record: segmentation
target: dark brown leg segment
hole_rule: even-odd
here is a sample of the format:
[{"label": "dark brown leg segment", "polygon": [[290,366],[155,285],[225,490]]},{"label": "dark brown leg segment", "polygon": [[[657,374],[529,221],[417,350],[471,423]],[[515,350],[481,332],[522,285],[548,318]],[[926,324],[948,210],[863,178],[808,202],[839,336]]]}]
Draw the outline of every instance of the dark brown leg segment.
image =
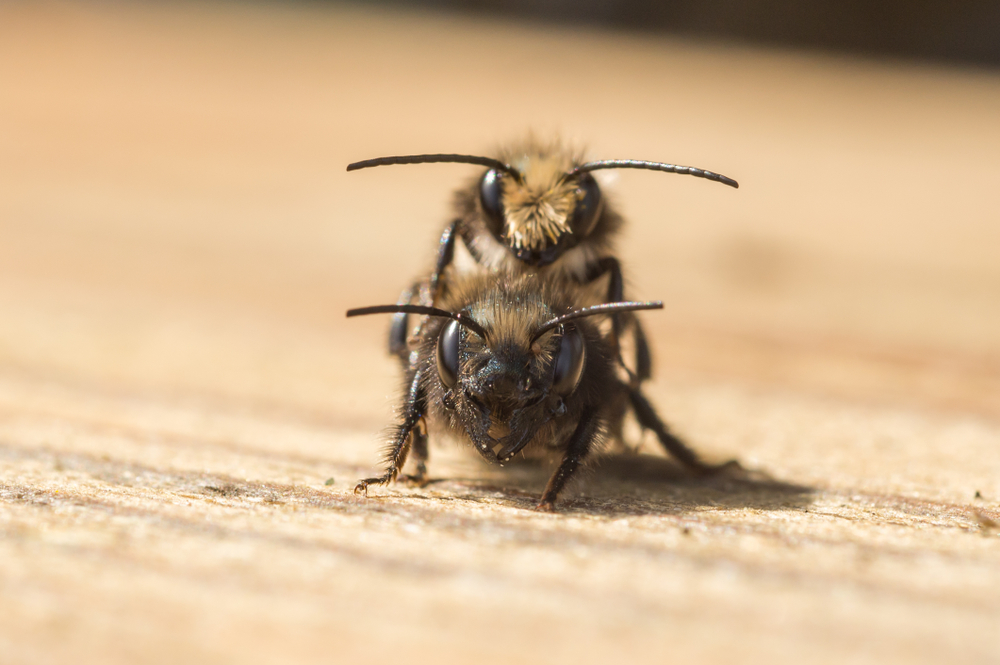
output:
[{"label": "dark brown leg segment", "polygon": [[599,425],[596,409],[588,409],[584,413],[569,440],[563,460],[549,481],[537,506],[538,510],[552,511],[559,492],[563,489],[567,482],[575,473],[589,452],[597,433]]},{"label": "dark brown leg segment", "polygon": [[[396,304],[410,304],[416,295],[419,299],[419,304],[432,307],[440,295],[441,279],[445,270],[454,258],[454,245],[458,221],[456,220],[446,227],[440,239],[438,253],[435,268],[428,280],[417,282],[401,294]],[[389,341],[390,353],[400,357],[405,367],[409,365],[409,347],[407,342],[409,335],[409,319],[406,313],[398,313],[393,316],[390,326]],[[414,334],[419,334],[419,325]]]},{"label": "dark brown leg segment", "polygon": [[425,421],[421,420],[411,433],[412,440],[410,452],[415,462],[415,473],[411,475],[400,476],[398,480],[419,486],[425,485],[427,481],[427,470],[426,463],[429,456],[427,430]]},{"label": "dark brown leg segment", "polygon": [[[359,481],[355,488],[355,493],[366,493],[369,485],[384,485],[394,480],[397,476],[405,463],[414,438],[420,438],[417,428],[426,411],[426,399],[420,384],[420,375],[417,371],[413,376],[405,401],[403,422],[398,425],[388,448],[386,456],[386,471],[381,475]],[[423,441],[424,452],[426,456],[426,437]]]},{"label": "dark brown leg segment", "polygon": [[[638,318],[629,314],[612,314],[612,334],[609,340],[620,364],[629,375],[631,384],[636,387],[651,376],[651,360],[649,348]],[[591,282],[606,274],[610,275],[606,302],[624,302],[624,283],[620,263],[613,257],[604,257],[598,261],[588,273],[586,277],[587,282]],[[635,372],[626,365],[621,355],[619,340],[623,333],[627,321],[632,324],[635,343]]]},{"label": "dark brown leg segment", "polygon": [[666,451],[685,466],[694,471],[701,473],[711,473],[727,468],[739,466],[738,462],[732,461],[719,465],[713,465],[703,462],[693,450],[670,431],[660,418],[653,407],[641,392],[637,389],[630,389],[628,394],[633,409],[639,423],[642,427],[653,431]]}]

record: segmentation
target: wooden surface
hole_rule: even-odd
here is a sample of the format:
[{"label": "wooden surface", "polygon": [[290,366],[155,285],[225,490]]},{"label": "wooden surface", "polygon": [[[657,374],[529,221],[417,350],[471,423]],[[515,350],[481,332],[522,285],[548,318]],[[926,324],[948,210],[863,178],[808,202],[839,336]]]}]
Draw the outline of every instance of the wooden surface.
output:
[{"label": "wooden surface", "polygon": [[[315,6],[5,3],[0,6],[0,659],[5,663],[612,662],[1000,662],[1000,122],[1000,78],[995,73],[926,68],[606,34]],[[658,360],[650,393],[675,428],[714,460],[736,456],[753,471],[745,478],[691,480],[644,442],[643,456],[606,460],[573,487],[559,515],[532,512],[545,470],[499,473],[447,444],[432,451],[433,485],[352,495],[353,482],[372,470],[397,398],[397,375],[383,348],[385,320],[344,320],[347,307],[391,302],[409,278],[427,268],[451,192],[476,170],[453,164],[344,173],[349,160],[416,152],[481,152],[530,130],[586,144],[592,157],[658,159],[713,169],[741,180],[739,192],[690,178],[627,171],[608,184],[630,224],[620,244],[633,296],[664,299],[668,309],[644,316]]]}]

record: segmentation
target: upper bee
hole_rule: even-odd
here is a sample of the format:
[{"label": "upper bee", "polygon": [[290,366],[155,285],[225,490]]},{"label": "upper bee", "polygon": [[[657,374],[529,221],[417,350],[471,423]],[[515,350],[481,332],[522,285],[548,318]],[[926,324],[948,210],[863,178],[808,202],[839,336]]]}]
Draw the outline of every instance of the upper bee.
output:
[{"label": "upper bee", "polygon": [[490,234],[507,248],[522,262],[537,267],[548,265],[589,236],[600,219],[604,208],[601,190],[590,172],[601,169],[624,168],[652,170],[691,175],[738,188],[738,182],[725,176],[699,168],[636,160],[608,160],[581,162],[559,147],[543,148],[532,145],[505,153],[502,159],[456,154],[433,154],[377,158],[349,164],[348,171],[383,165],[445,162],[478,164],[488,169],[479,181],[478,205]]}]

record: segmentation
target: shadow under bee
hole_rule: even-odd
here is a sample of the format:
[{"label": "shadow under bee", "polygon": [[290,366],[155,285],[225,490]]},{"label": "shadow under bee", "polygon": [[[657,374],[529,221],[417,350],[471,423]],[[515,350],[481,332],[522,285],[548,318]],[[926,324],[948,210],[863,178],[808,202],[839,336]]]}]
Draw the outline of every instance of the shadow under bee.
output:
[{"label": "shadow under bee", "polygon": [[[816,489],[773,478],[763,471],[735,467],[714,475],[694,475],[684,466],[668,458],[648,454],[614,453],[594,456],[568,486],[560,501],[560,512],[604,516],[651,515],[681,515],[708,507],[720,509],[799,510],[811,506]],[[541,459],[522,459],[501,468],[479,464],[448,476],[428,479],[422,484],[428,499],[450,498],[467,501],[497,503],[528,510],[533,509],[553,470],[553,464]]]}]

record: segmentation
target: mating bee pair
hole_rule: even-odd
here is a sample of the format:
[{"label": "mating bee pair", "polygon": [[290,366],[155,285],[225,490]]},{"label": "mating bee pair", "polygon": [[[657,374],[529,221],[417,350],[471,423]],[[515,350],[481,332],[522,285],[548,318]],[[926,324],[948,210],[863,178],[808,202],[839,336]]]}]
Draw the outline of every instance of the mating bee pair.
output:
[{"label": "mating bee pair", "polygon": [[[416,473],[407,479],[424,481],[428,455],[427,418],[469,441],[487,461],[505,463],[523,451],[549,451],[563,456],[539,500],[539,509],[552,509],[560,492],[598,442],[608,436],[620,439],[625,416],[630,408],[641,427],[653,431],[667,452],[698,473],[714,470],[668,429],[641,391],[641,383],[650,376],[651,362],[647,342],[633,311],[662,308],[662,302],[625,302],[621,269],[611,246],[623,220],[606,203],[592,172],[600,169],[633,168],[691,175],[738,187],[733,179],[697,168],[634,160],[582,161],[558,146],[540,146],[530,141],[493,158],[447,154],[388,157],[350,164],[348,171],[383,165],[452,162],[480,165],[488,170],[456,195],[456,217],[442,233],[434,271],[405,290],[397,304],[349,310],[347,316],[394,312],[389,347],[402,362],[407,388],[398,425],[392,430],[384,474],[360,481],[354,491],[366,493],[371,484],[387,484],[398,477],[410,453],[416,458]],[[635,353],[631,366],[622,359],[621,340],[630,334]],[[610,329],[602,330],[593,317],[610,316]],[[593,286],[607,279],[607,289],[595,294]],[[409,314],[422,317],[411,332]]]}]

